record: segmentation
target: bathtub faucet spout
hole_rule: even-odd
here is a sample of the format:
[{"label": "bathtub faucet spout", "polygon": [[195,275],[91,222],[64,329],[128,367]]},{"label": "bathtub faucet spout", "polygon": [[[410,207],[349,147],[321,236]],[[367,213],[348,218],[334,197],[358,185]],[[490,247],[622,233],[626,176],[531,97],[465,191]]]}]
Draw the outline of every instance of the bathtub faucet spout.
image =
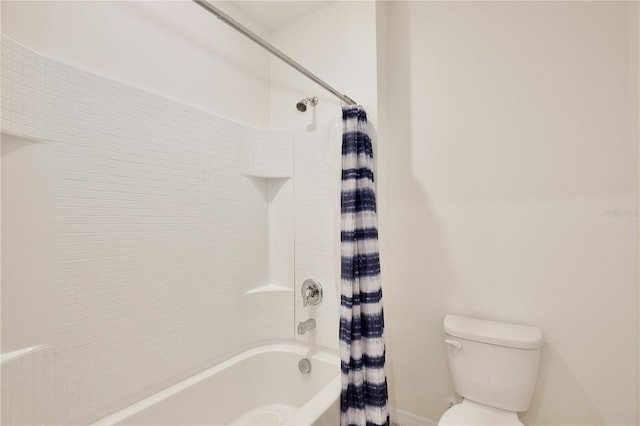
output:
[{"label": "bathtub faucet spout", "polygon": [[309,319],[307,320],[299,323],[298,326],[298,334],[302,335],[306,333],[308,331],[315,328],[316,327],[316,323],[315,319]]}]

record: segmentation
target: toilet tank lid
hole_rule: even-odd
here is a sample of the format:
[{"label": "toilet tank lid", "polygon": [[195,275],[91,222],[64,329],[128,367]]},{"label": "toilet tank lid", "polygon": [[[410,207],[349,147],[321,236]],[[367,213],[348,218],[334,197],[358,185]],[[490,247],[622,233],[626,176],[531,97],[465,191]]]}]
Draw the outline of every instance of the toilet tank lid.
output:
[{"label": "toilet tank lid", "polygon": [[519,325],[464,317],[452,315],[447,315],[444,320],[444,330],[447,334],[464,339],[519,349],[536,349],[542,346],[542,331],[536,327]]}]

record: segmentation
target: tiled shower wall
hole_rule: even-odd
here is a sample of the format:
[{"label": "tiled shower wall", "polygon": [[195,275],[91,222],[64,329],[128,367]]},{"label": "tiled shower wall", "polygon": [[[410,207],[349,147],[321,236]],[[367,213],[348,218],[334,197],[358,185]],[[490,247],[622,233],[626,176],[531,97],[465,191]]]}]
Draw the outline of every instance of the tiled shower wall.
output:
[{"label": "tiled shower wall", "polygon": [[[338,350],[340,263],[340,232],[341,120],[319,127],[299,137],[295,145],[295,271],[296,287],[295,308],[296,322],[304,321],[308,318],[315,318],[317,323],[315,331],[296,338],[300,340]],[[303,307],[302,299],[298,295],[303,281],[308,278],[316,278],[323,287],[323,300],[319,305]]]},{"label": "tiled shower wall", "polygon": [[265,283],[256,283],[255,275],[268,275],[268,259],[254,256],[258,247],[266,247],[265,235],[247,239],[247,230],[264,221],[269,204],[248,176],[292,176],[294,145],[306,130],[272,132],[243,126],[43,57],[2,37],[2,131],[53,145],[55,182],[53,251],[54,257],[55,331],[46,347],[2,364],[2,424],[67,424],[91,422],[257,340],[294,337],[292,291],[246,292]]}]

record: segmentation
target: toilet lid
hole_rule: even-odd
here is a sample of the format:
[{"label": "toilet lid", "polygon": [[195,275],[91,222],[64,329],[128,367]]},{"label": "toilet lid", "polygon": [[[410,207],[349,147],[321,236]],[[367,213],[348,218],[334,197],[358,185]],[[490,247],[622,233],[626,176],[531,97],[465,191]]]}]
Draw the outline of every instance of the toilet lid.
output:
[{"label": "toilet lid", "polygon": [[465,399],[462,403],[455,405],[445,412],[437,425],[446,426],[462,425],[466,426],[475,425],[498,425],[523,426],[518,418],[517,413],[498,409],[473,402]]}]

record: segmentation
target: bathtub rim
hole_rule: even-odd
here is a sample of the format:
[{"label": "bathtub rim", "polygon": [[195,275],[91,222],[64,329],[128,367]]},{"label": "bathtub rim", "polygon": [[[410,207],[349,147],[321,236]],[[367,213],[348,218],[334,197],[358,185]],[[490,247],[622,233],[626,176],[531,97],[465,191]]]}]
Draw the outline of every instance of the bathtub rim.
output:
[{"label": "bathtub rim", "polygon": [[340,384],[340,360],[338,351],[324,347],[292,340],[274,340],[257,343],[248,348],[244,347],[225,359],[207,368],[104,417],[92,423],[91,426],[113,426],[118,423],[177,394],[182,391],[244,360],[260,354],[276,352],[285,352],[315,359],[336,366],[336,376],[287,420],[283,425],[296,425],[311,424],[334,402],[339,398]]}]

